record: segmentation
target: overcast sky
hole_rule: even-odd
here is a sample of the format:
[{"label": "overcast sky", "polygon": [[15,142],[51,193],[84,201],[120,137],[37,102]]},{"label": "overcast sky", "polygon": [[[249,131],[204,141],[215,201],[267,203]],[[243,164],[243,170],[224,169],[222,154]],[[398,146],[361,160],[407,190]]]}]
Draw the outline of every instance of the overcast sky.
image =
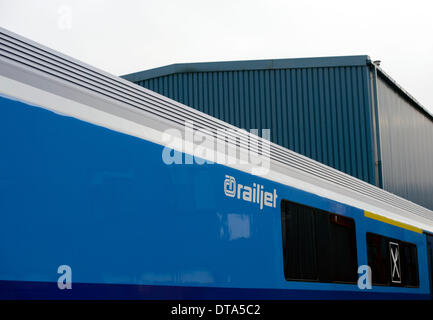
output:
[{"label": "overcast sky", "polygon": [[113,1],[91,0],[70,1],[42,0],[0,0],[0,26],[116,75],[120,75],[174,63],[189,62],[266,59],[367,54],[374,60],[381,60],[383,69],[428,109],[433,113],[433,1],[404,0],[385,1],[377,0],[352,1],[346,0],[319,1],[225,0],[171,0]]}]

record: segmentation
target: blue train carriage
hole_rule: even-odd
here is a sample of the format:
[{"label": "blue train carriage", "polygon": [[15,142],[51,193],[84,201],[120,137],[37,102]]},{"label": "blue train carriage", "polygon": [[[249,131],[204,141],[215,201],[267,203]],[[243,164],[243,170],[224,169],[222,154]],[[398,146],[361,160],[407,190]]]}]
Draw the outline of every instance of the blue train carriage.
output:
[{"label": "blue train carriage", "polygon": [[[322,164],[271,143],[269,147],[269,168],[259,175],[254,165],[239,161],[225,162],[202,150],[199,157],[193,157],[190,151],[197,147],[186,138],[191,130],[216,139],[214,144],[238,150],[233,160],[266,144],[264,140],[160,95],[72,59],[1,28],[0,33],[0,139],[2,156],[0,162],[0,298],[5,299],[76,298],[123,299],[430,299],[431,237],[427,232],[433,232],[433,212]],[[228,138],[218,139],[217,130],[225,130]],[[172,150],[166,147],[169,138]]]}]

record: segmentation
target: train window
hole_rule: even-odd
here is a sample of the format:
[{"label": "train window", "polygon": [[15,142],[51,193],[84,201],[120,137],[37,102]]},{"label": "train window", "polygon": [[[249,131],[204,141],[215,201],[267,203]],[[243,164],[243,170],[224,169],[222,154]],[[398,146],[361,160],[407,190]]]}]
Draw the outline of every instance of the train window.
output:
[{"label": "train window", "polygon": [[333,214],[329,214],[328,223],[324,230],[327,226],[329,238],[328,257],[329,260],[328,265],[332,266],[332,272],[331,277],[333,281],[344,282],[348,283],[357,281],[357,254],[356,245],[355,224],[353,219]]},{"label": "train window", "polygon": [[401,244],[401,254],[402,272],[402,276],[403,282],[406,286],[413,287],[418,287],[419,285],[418,265],[417,262],[418,261],[416,245],[411,243],[403,242]]},{"label": "train window", "polygon": [[282,217],[283,239],[284,265],[284,273],[286,279],[308,280],[318,280],[317,251],[316,245],[315,222],[313,209],[309,207],[295,204],[287,201],[282,201]]},{"label": "train window", "polygon": [[357,261],[355,227],[353,219],[296,203],[283,200],[281,201],[282,217],[283,251],[284,263],[284,273],[286,280],[355,283],[357,279]]},{"label": "train window", "polygon": [[367,233],[367,247],[368,265],[370,266],[372,273],[372,283],[376,285],[389,285],[389,259],[388,248],[384,237],[371,233]]},{"label": "train window", "polygon": [[367,249],[368,263],[372,272],[372,281],[374,285],[417,287],[419,286],[418,261],[416,244],[414,244],[394,239],[371,233],[367,233]]}]

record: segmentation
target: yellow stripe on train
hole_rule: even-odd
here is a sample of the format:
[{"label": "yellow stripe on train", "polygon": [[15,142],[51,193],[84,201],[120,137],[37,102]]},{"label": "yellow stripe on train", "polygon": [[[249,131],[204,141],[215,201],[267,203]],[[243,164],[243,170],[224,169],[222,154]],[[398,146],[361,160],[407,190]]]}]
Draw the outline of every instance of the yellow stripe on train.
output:
[{"label": "yellow stripe on train", "polygon": [[384,217],[367,211],[364,211],[364,216],[369,218],[383,222],[389,224],[418,233],[422,233],[422,229],[417,228],[413,226],[403,223]]}]

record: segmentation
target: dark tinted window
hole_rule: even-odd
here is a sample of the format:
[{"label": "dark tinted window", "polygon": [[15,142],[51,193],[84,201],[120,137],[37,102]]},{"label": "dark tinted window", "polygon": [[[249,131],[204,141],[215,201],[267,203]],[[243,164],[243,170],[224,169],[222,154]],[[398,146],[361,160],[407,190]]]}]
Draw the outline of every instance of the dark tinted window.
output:
[{"label": "dark tinted window", "polygon": [[418,264],[417,249],[414,244],[398,240],[371,233],[367,233],[367,247],[368,263],[372,272],[372,281],[374,285],[387,285],[415,287],[419,286]]},{"label": "dark tinted window", "polygon": [[373,284],[380,285],[388,285],[390,280],[389,271],[389,259],[388,246],[385,240],[385,238],[375,234],[367,233],[367,247],[368,265],[370,266],[372,273],[372,280]]},{"label": "dark tinted window", "polygon": [[330,239],[329,254],[328,256],[331,260],[329,264],[333,267],[334,272],[332,274],[334,281],[349,282],[357,282],[357,254],[356,245],[355,224],[353,219],[333,214],[329,214],[328,234]]},{"label": "dark tinted window", "polygon": [[402,278],[403,282],[406,286],[417,287],[419,286],[418,263],[417,250],[416,245],[412,244],[413,243],[402,242],[401,247],[402,255],[401,253],[402,274]]},{"label": "dark tinted window", "polygon": [[355,228],[354,220],[346,217],[284,200],[281,202],[282,212],[283,249],[284,257],[284,271],[286,280],[300,280],[309,281],[354,283],[357,279],[357,262]]},{"label": "dark tinted window", "polygon": [[317,255],[314,212],[312,208],[283,201],[282,204],[283,243],[284,257],[284,270],[286,279],[313,280],[318,280]]}]

